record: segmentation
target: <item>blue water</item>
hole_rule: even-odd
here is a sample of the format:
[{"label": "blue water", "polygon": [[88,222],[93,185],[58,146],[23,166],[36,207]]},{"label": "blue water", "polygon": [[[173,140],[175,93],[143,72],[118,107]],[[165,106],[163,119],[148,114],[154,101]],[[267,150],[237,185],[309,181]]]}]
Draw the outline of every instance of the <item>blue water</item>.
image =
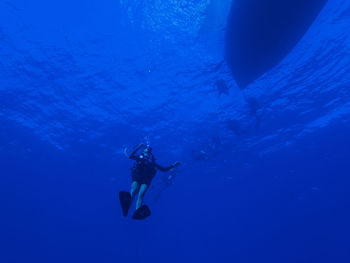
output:
[{"label": "blue water", "polygon": [[[0,198],[0,262],[270,262],[350,262],[350,161],[350,2],[345,0],[329,0],[302,38],[283,60],[244,89],[238,87],[225,58],[226,23],[232,1],[226,0],[150,0],[88,1],[0,0],[0,165],[1,169]],[[131,161],[124,156],[123,149],[131,150],[139,142],[149,142],[159,163],[165,166],[180,160],[181,166],[171,173],[175,179],[168,185],[166,179],[169,174],[158,173],[146,195],[145,201],[153,211],[151,217],[141,222],[122,217],[117,194],[119,190],[129,190]]]}]

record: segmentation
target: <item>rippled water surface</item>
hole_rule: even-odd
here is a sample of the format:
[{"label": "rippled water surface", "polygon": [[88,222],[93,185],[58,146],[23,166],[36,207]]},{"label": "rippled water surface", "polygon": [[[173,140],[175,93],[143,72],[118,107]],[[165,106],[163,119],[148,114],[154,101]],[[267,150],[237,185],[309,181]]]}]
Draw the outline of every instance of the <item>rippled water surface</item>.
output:
[{"label": "rippled water surface", "polygon": [[[231,0],[211,0],[167,1],[152,0],[86,1],[0,0],[0,151],[3,162],[4,186],[0,197],[6,202],[3,237],[7,240],[8,262],[215,262],[258,262],[311,262],[348,262],[350,255],[345,249],[350,231],[344,220],[350,217],[344,209],[349,203],[348,180],[350,94],[350,1],[330,0],[300,42],[282,62],[243,90],[239,89],[225,61],[226,23]],[[140,224],[121,218],[116,196],[117,190],[129,187],[129,168],[132,164],[123,156],[123,148],[130,148],[140,141],[151,142],[159,160],[164,164],[179,160],[183,163],[177,174],[178,179],[157,198],[152,188],[147,199],[154,211],[150,219]]]}]

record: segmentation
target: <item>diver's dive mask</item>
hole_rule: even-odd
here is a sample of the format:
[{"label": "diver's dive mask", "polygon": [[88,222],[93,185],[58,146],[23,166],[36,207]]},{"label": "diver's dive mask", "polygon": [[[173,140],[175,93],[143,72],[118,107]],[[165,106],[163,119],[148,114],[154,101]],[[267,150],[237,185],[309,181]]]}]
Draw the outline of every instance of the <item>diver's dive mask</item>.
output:
[{"label": "diver's dive mask", "polygon": [[152,153],[151,154],[152,149],[148,144],[145,149],[143,151],[141,155],[141,158],[145,158],[147,159],[151,157]]}]

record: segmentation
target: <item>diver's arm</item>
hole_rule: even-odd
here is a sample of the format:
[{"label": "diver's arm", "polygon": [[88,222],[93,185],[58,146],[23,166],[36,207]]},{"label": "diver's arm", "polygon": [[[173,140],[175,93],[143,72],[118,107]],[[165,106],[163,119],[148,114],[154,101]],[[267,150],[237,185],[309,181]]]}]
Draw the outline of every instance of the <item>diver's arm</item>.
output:
[{"label": "diver's arm", "polygon": [[130,154],[129,158],[132,159],[136,159],[136,156],[135,155],[140,148],[144,146],[142,143],[138,145],[134,151]]},{"label": "diver's arm", "polygon": [[180,162],[177,162],[172,165],[167,167],[160,166],[159,164],[155,164],[156,168],[161,171],[166,172],[170,170],[178,165],[180,165]]}]

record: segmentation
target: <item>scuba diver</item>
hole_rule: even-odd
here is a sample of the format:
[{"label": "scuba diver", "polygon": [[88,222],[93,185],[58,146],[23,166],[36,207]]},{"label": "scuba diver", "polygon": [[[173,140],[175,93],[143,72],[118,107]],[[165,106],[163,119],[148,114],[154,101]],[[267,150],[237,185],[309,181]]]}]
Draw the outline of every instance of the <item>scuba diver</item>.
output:
[{"label": "scuba diver", "polygon": [[[180,164],[179,162],[175,162],[173,165],[166,167],[161,166],[157,164],[154,156],[152,153],[152,148],[148,145],[141,144],[136,147],[136,149],[130,154],[129,158],[136,161],[135,165],[131,169],[131,174],[132,180],[131,189],[130,193],[125,191],[120,191],[119,194],[120,203],[122,207],[124,217],[128,215],[128,211],[135,196],[138,192],[138,198],[136,204],[136,209],[133,216],[133,219],[143,219],[147,217],[151,214],[150,210],[147,205],[142,205],[143,199],[146,192],[150,185],[153,178],[158,170],[165,172],[170,170]],[[141,148],[144,148],[140,154],[137,154]]]}]

